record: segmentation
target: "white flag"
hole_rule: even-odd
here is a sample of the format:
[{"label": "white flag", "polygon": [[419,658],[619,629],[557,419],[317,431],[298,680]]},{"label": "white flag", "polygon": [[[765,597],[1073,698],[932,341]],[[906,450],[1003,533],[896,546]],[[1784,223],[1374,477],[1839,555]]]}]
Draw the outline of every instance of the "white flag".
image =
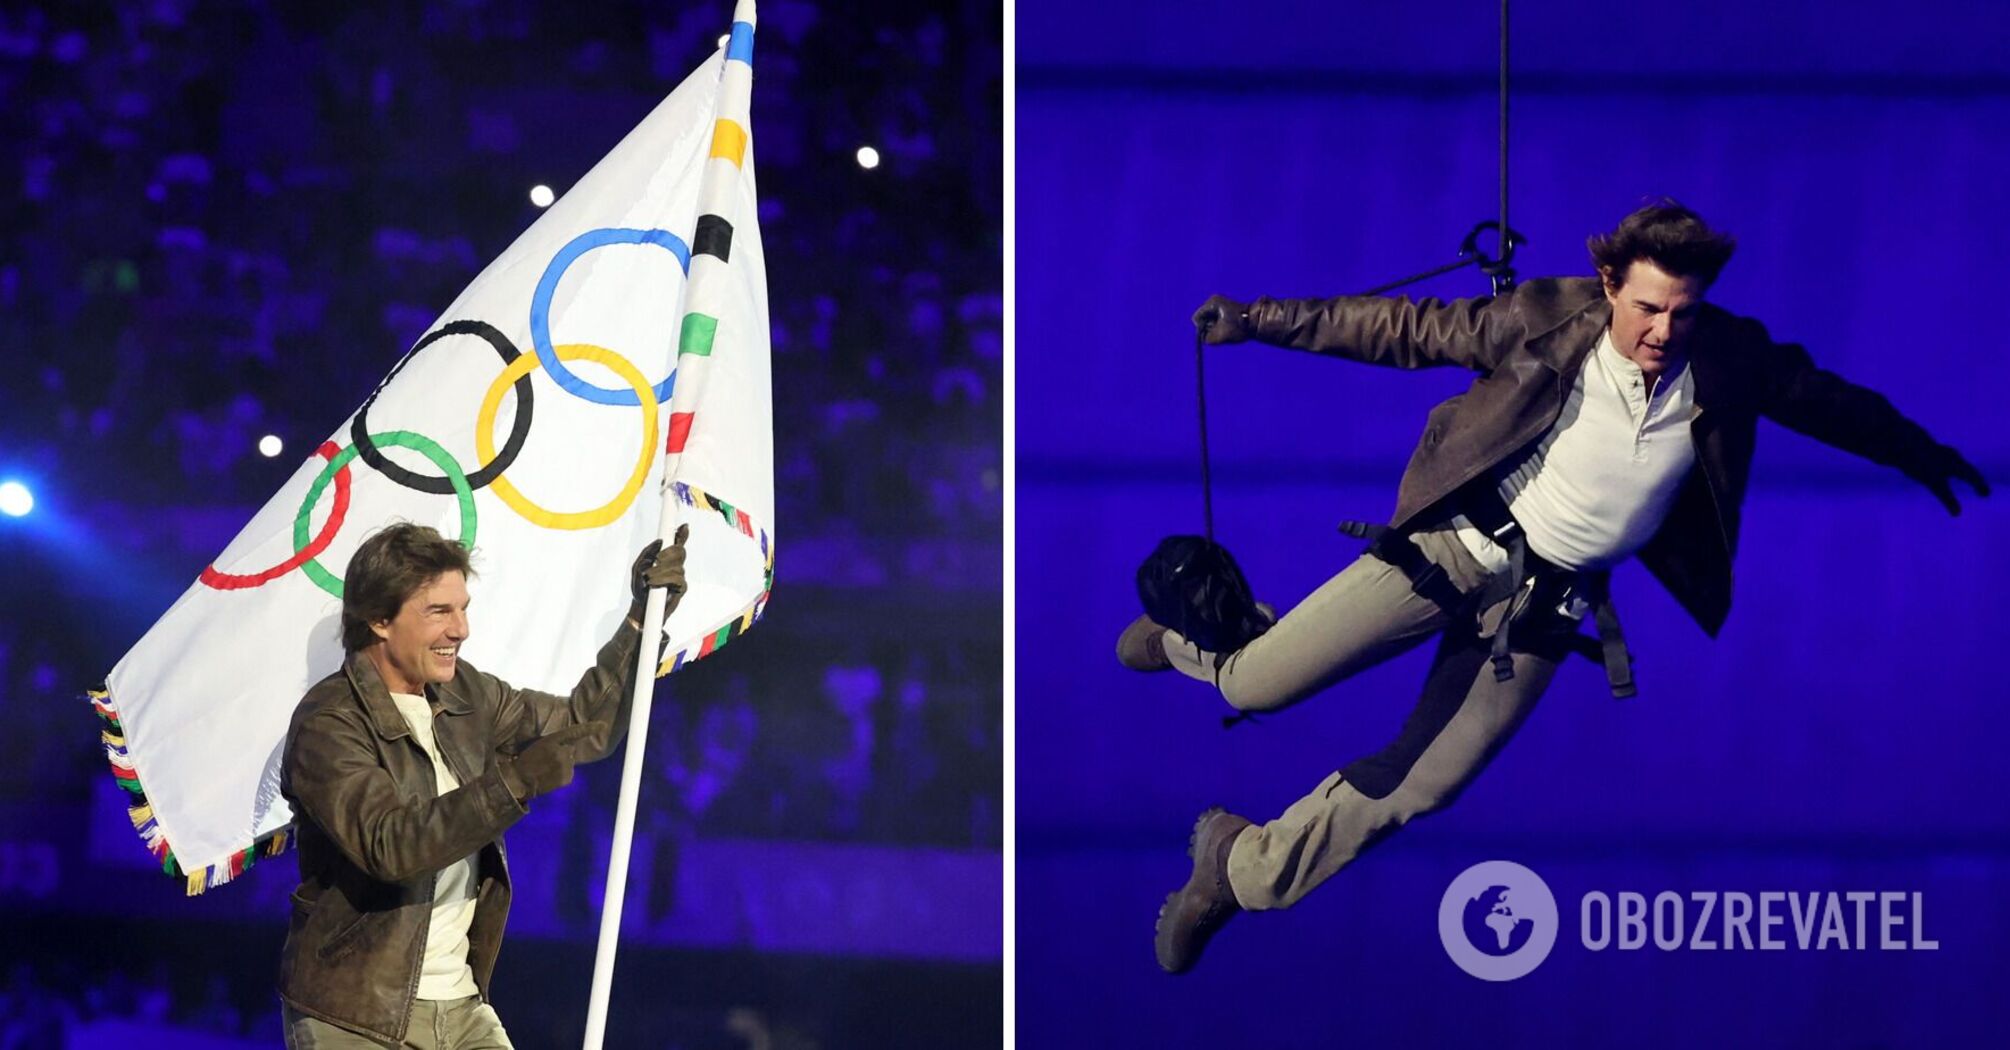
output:
[{"label": "white flag", "polygon": [[737,26],[728,41],[464,290],[365,402],[298,470],[93,692],[114,774],[130,794],[133,824],[169,874],[184,877],[194,894],[283,849],[293,814],[278,792],[280,755],[292,710],[310,685],[340,668],[340,584],[349,556],[369,533],[396,520],[431,525],[472,549],[472,632],[462,651],[472,664],[521,687],[567,692],[629,609],[629,568],[638,550],[660,534],[665,484],[684,505],[690,589],[667,623],[662,675],[713,651],[760,618],[772,581],[775,548],[768,315],[747,107],[753,28]]}]

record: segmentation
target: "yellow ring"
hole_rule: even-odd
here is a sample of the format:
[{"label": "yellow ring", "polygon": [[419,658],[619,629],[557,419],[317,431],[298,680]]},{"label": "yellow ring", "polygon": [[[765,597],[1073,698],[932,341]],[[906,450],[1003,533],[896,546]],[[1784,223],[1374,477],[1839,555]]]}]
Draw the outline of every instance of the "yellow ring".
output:
[{"label": "yellow ring", "polygon": [[[624,487],[610,502],[591,510],[576,512],[548,511],[521,494],[501,473],[488,486],[504,503],[530,522],[552,529],[587,529],[606,525],[622,516],[643,488],[652,464],[657,432],[657,406],[652,387],[637,367],[612,350],[589,344],[566,344],[553,348],[561,361],[594,361],[611,369],[634,388],[643,415],[644,435],[636,466]],[[490,387],[479,410],[475,433],[480,470],[495,459],[493,427],[503,396],[519,378],[540,364],[536,354],[521,354],[504,369]]]}]

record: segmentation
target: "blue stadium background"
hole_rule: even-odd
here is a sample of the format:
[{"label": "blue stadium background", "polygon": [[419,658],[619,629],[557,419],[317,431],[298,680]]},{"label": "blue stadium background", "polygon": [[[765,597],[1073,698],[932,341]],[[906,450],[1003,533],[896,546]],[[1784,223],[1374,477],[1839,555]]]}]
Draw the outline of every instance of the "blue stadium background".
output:
[{"label": "blue stadium background", "polygon": [[[1131,573],[1159,536],[1201,527],[1190,312],[1207,294],[1317,296],[1364,288],[1452,260],[1460,236],[1496,211],[1496,4],[1169,3],[1118,9],[1026,0],[1017,6],[1017,993],[1020,1040],[1030,1046],[1985,1046],[2010,1024],[1999,988],[2010,934],[2010,781],[2000,745],[2010,731],[2000,666],[2010,504],[2001,493],[1951,520],[1923,488],[1773,425],[1763,426],[1729,625],[1712,644],[1635,563],[1616,574],[1616,596],[1638,658],[1639,698],[1615,703],[1593,665],[1573,661],[1513,743],[1454,807],[1387,840],[1291,912],[1237,918],[1188,977],[1157,973],[1149,946],[1155,908],[1188,873],[1183,848],[1195,813],[1214,803],[1267,819],[1339,766],[1391,738],[1415,697],[1427,649],[1259,723],[1221,730],[1222,704],[1192,682],[1123,672],[1109,655],[1116,632],[1137,611]],[[1743,241],[1711,298],[1813,351],[1818,363],[1884,393],[2001,484],[2010,474],[2001,403],[2002,170],[2010,163],[2010,17],[1984,2],[1591,5],[1525,0],[1514,7],[1513,224],[1528,235],[1521,274],[1589,274],[1583,243],[1654,193],[1677,196]],[[1262,597],[1290,604],[1357,554],[1335,523],[1386,514],[1427,409],[1467,383],[1456,370],[1408,375],[1249,345],[1208,352],[1217,523]],[[1935,952],[1590,952],[1578,946],[1577,903],[1586,891],[1921,891]],[[1487,985],[1455,969],[1435,935],[1438,896],[1467,865],[1501,857],[1545,876],[1564,913],[1556,952],[1526,979]],[[1483,294],[1486,281],[1469,268],[1410,291],[1447,297]]]}]

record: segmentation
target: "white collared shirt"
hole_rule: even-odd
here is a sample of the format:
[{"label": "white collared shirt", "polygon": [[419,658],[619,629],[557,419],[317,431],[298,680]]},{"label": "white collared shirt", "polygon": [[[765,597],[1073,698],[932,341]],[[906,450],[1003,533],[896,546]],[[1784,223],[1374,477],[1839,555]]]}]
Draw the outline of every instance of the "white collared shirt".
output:
[{"label": "white collared shirt", "polygon": [[[1641,368],[1618,352],[1608,328],[1581,368],[1555,425],[1499,482],[1500,496],[1524,531],[1530,550],[1566,570],[1608,569],[1638,551],[1658,529],[1696,457],[1689,427],[1695,412],[1693,375],[1686,365],[1656,383],[1650,399]],[[1461,516],[1453,521],[1464,544],[1489,571],[1502,572],[1509,565],[1506,551]]]}]

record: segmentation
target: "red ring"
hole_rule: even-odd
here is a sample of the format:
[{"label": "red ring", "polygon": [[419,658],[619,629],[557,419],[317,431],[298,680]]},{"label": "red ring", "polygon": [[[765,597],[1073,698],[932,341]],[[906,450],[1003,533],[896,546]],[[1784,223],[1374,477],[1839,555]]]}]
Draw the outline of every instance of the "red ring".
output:
[{"label": "red ring", "polygon": [[[202,583],[218,590],[244,589],[258,586],[294,570],[323,551],[329,546],[345,518],[350,498],[350,482],[349,467],[345,464],[334,476],[335,491],[330,515],[322,528],[310,542],[285,561],[265,571],[253,574],[228,574],[217,571],[213,564],[205,568],[199,578]],[[340,450],[332,440],[323,444],[315,453],[332,462]]]}]

